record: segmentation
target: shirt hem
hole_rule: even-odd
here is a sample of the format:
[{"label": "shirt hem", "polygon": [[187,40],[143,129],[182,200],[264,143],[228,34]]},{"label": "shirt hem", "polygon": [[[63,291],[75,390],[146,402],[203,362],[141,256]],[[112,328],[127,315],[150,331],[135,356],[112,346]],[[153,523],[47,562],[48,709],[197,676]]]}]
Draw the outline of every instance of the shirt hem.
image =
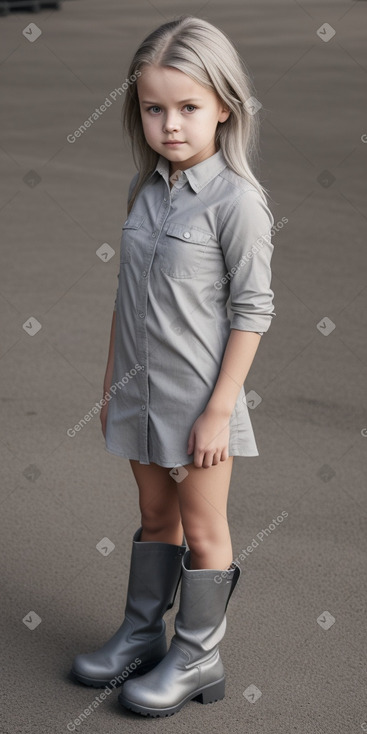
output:
[{"label": "shirt hem", "polygon": [[[150,462],[142,462],[138,456],[132,456],[130,452],[123,452],[116,449],[112,449],[105,446],[105,450],[109,453],[124,458],[139,461],[140,464],[147,465],[154,463],[165,468],[172,468],[176,466],[183,466],[194,462],[194,456],[188,458],[183,462],[178,461],[172,462],[168,462],[151,458]],[[229,456],[254,457],[259,456],[259,452],[245,452],[240,449],[233,449],[229,452]]]}]

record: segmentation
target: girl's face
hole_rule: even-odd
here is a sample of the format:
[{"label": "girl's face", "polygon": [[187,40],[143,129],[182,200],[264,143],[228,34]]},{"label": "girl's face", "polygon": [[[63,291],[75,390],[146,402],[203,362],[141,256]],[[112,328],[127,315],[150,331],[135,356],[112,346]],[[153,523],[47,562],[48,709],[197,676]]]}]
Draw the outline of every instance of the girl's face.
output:
[{"label": "girl's face", "polygon": [[[224,122],[229,116],[230,110],[225,107],[214,91],[203,87],[184,73],[171,67],[159,67],[145,64],[141,69],[141,75],[136,82],[143,128],[146,140],[150,147],[170,161],[171,175],[176,171],[191,167],[211,156],[216,152],[215,141],[215,134],[218,122]],[[169,141],[180,141],[174,145],[168,143]]]}]

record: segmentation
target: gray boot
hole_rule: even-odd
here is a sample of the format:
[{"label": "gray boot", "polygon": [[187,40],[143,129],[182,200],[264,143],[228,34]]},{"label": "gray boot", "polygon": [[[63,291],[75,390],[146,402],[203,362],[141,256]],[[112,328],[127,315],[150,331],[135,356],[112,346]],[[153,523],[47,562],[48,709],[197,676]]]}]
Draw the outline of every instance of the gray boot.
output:
[{"label": "gray boot", "polygon": [[197,698],[204,704],[213,702],[223,698],[225,694],[225,676],[223,664],[219,653],[218,644],[224,636],[226,628],[226,609],[231,595],[241,573],[239,566],[233,562],[230,569],[224,572],[208,569],[190,570],[190,550],[183,555],[180,607],[175,620],[175,632],[167,655],[154,669],[141,677],[125,682],[118,699],[123,706],[140,714],[158,717],[168,716],[180,710],[184,704],[190,700]]},{"label": "gray boot", "polygon": [[117,688],[129,675],[151,670],[167,653],[166,625],[162,615],[173,606],[182,571],[181,562],[187,545],[178,546],[161,542],[140,542],[142,528],[138,528],[133,538],[129,578],[124,621],[113,637],[98,650],[88,654],[78,654],[74,659],[71,671],[78,680],[87,685],[102,687],[109,684]]}]

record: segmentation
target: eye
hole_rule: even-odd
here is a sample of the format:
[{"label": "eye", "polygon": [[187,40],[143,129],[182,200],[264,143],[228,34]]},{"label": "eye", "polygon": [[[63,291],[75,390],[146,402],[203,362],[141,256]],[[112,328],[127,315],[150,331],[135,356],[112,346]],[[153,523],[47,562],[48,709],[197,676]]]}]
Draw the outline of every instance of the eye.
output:
[{"label": "eye", "polygon": [[[156,105],[154,105],[149,107],[148,106],[147,111],[151,111],[155,109],[155,110],[159,109],[158,110],[162,109],[158,106]],[[153,114],[155,114],[154,112]]]},{"label": "eye", "polygon": [[[161,108],[157,105],[153,105],[147,108],[148,113],[149,112],[151,112],[154,114],[152,115],[158,114],[161,110]],[[186,107],[184,108],[192,108],[187,110],[190,113],[196,110],[198,108],[194,105],[188,104],[184,106]]]}]

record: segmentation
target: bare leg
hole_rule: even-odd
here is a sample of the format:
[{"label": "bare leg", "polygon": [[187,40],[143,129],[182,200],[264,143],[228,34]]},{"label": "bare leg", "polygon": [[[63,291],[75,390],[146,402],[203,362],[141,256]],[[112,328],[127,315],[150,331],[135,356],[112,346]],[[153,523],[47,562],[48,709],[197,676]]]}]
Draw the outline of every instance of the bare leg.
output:
[{"label": "bare leg", "polygon": [[141,512],[142,533],[141,541],[163,542],[181,546],[183,538],[183,530],[177,492],[177,484],[169,473],[170,469],[156,464],[142,465],[136,460],[130,460],[130,465],[139,489],[139,504]]},{"label": "bare leg", "polygon": [[231,539],[227,518],[227,500],[233,464],[233,456],[229,456],[226,460],[210,467],[196,467],[192,464],[184,465],[189,474],[177,485],[178,499],[185,536],[191,552],[191,569],[227,569],[233,560]]}]

